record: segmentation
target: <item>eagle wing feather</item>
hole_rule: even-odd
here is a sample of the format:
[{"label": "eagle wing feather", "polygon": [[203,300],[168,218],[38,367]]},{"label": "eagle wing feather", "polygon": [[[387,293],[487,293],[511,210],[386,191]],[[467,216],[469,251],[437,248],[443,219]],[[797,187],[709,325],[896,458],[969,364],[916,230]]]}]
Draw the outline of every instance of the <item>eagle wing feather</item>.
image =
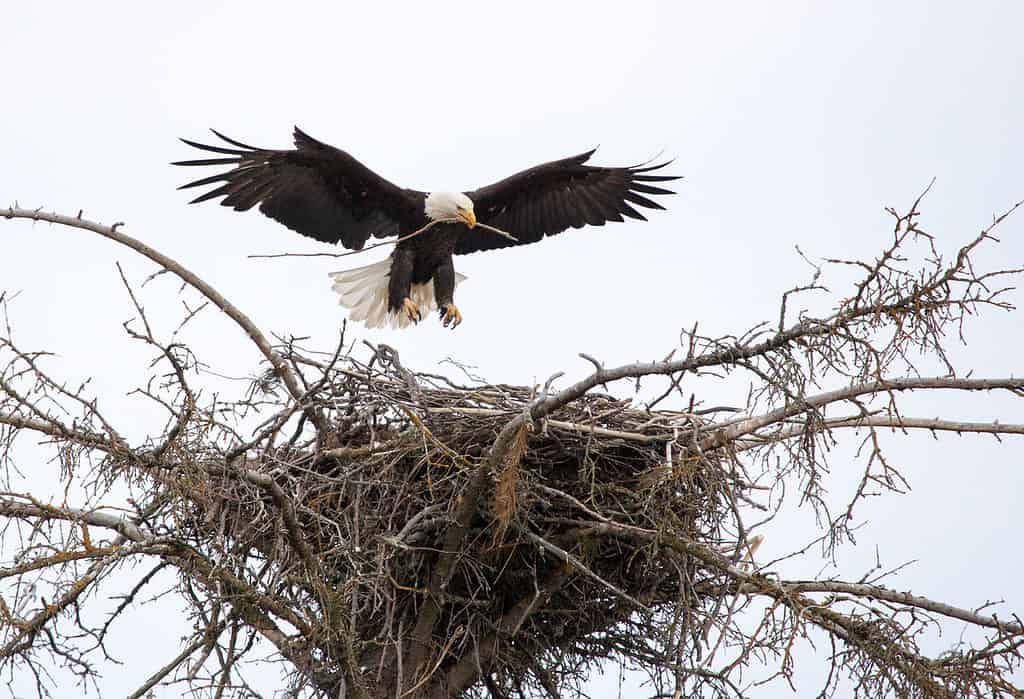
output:
[{"label": "eagle wing feather", "polygon": [[374,172],[346,152],[318,141],[295,127],[293,150],[268,150],[247,145],[212,130],[215,135],[233,147],[210,145],[182,139],[187,145],[226,157],[177,161],[175,165],[189,166],[234,165],[232,169],[187,183],[179,189],[219,185],[190,201],[194,204],[223,196],[221,204],[242,212],[258,205],[262,213],[299,233],[324,242],[341,243],[348,249],[361,249],[371,235],[380,238],[394,236],[416,227],[422,215],[424,193],[399,187]]},{"label": "eagle wing feather", "polygon": [[546,236],[555,235],[570,228],[580,228],[586,225],[602,225],[609,221],[623,221],[624,217],[647,220],[636,208],[659,209],[665,208],[647,195],[657,196],[675,193],[654,184],[680,178],[656,173],[671,162],[618,168],[592,166],[586,163],[595,151],[591,151],[539,165],[467,194],[474,203],[475,212],[478,220],[506,231],[517,238],[518,242],[479,228],[463,232],[455,248],[456,255],[538,242]]}]

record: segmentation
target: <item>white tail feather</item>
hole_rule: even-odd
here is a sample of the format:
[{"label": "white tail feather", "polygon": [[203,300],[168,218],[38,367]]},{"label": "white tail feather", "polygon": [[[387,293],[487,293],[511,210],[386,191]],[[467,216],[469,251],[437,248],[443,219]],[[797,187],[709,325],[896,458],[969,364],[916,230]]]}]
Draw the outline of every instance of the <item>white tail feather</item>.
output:
[{"label": "white tail feather", "polygon": [[[362,322],[369,328],[376,328],[388,326],[392,328],[406,328],[411,322],[405,314],[389,312],[388,307],[389,298],[388,289],[390,274],[391,258],[379,262],[353,269],[330,273],[329,277],[333,280],[332,289],[338,294],[340,306],[350,309],[350,320]],[[425,317],[432,311],[437,310],[433,281],[420,284],[412,284],[409,297],[418,306]],[[455,273],[455,287],[467,278],[463,275]]]}]

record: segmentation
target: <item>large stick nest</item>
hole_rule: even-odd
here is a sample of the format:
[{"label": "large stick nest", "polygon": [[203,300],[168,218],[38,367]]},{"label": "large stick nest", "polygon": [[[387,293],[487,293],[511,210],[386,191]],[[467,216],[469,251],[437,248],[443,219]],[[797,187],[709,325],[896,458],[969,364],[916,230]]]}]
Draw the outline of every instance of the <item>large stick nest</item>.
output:
[{"label": "large stick nest", "polygon": [[[201,496],[191,487],[183,517],[198,543],[228,551],[246,572],[261,571],[261,584],[308,621],[323,626],[314,655],[330,665],[352,652],[364,670],[386,685],[415,638],[414,630],[427,604],[436,604],[438,616],[430,632],[427,672],[446,672],[468,662],[523,690],[576,684],[596,662],[612,656],[645,665],[671,658],[686,637],[699,631],[702,604],[718,598],[694,561],[654,542],[623,537],[623,525],[720,548],[732,481],[717,461],[687,449],[700,432],[701,419],[693,414],[637,411],[629,402],[592,392],[537,423],[526,421],[486,477],[484,489],[456,555],[441,563],[454,516],[501,430],[536,399],[538,390],[506,385],[458,386],[438,377],[411,375],[393,358],[372,371],[330,370],[316,393],[316,403],[335,428],[329,439],[302,444],[299,428],[290,442],[247,455],[244,468],[272,475],[298,505],[295,512],[302,536],[321,565],[325,586],[312,579],[300,553],[288,541],[287,524],[265,490],[227,473],[219,482],[206,482]],[[313,611],[324,594],[333,595],[338,615],[330,620]],[[665,621],[665,638],[650,638],[652,614]],[[438,585],[438,569],[449,564],[451,573]]]}]

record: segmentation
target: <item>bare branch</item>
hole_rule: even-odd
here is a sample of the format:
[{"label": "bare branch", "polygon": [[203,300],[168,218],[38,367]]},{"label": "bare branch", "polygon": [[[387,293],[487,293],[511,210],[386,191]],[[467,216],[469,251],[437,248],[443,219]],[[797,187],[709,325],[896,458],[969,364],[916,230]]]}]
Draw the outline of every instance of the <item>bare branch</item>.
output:
[{"label": "bare branch", "polygon": [[[117,230],[121,224],[107,226],[78,217],[74,217],[41,211],[9,207],[0,211],[0,217],[11,219],[24,219],[47,222],[93,232],[132,249],[173,273],[205,296],[243,329],[284,382],[294,399],[301,402],[305,394],[292,370],[274,350],[263,334],[250,319],[211,286],[176,261],[139,241]],[[326,430],[326,425],[320,426]]]},{"label": "bare branch", "polygon": [[24,496],[19,496],[28,502],[6,497],[0,497],[0,515],[13,518],[29,518],[47,520],[52,519],[83,523],[112,530],[129,540],[141,543],[155,540],[144,534],[137,525],[120,515],[99,511],[86,511],[70,507],[57,507],[35,502]]},{"label": "bare branch", "polygon": [[[0,216],[50,222],[88,230],[128,246],[185,280],[247,333],[273,371],[256,374],[242,367],[214,370],[174,332],[166,342],[127,277],[121,276],[135,317],[124,331],[156,353],[135,394],[159,407],[161,421],[136,443],[87,391],[48,374],[48,354],[15,347],[9,326],[0,343],[0,457],[11,483],[19,478],[19,436],[60,465],[46,493],[0,492],[0,619],[0,665],[39,684],[67,673],[87,684],[114,661],[105,645],[113,622],[128,623],[135,608],[171,594],[188,612],[178,657],[137,681],[136,697],[173,682],[200,696],[267,694],[246,684],[244,666],[266,659],[285,662],[295,696],[422,699],[580,696],[590,668],[609,659],[648,672],[654,696],[741,697],[754,691],[749,670],[766,668],[767,682],[792,685],[808,642],[831,667],[820,696],[1014,697],[1013,679],[1024,661],[1024,627],[1002,602],[971,609],[879,584],[907,573],[874,569],[855,582],[827,579],[790,580],[780,573],[786,559],[821,549],[838,565],[857,528],[853,505],[870,495],[900,496],[911,484],[885,449],[909,430],[1004,435],[1024,433],[1019,423],[957,421],[955,397],[995,390],[1024,398],[1024,379],[977,376],[947,348],[965,332],[964,320],[987,310],[1010,311],[1011,269],[983,269],[971,259],[1005,215],[945,259],[935,238],[919,228],[916,201],[871,259],[816,262],[810,284],[785,284],[777,315],[733,336],[706,337],[695,322],[660,359],[608,368],[595,354],[581,354],[588,374],[558,391],[559,372],[531,387],[486,383],[456,364],[456,378],[420,372],[402,363],[396,348],[344,340],[326,352],[308,348],[292,336],[271,341],[231,304],[183,267],[110,226],[21,208],[0,209]],[[765,529],[776,516],[810,506],[819,526],[772,561],[759,561]],[[819,319],[795,307],[803,291],[823,292],[835,264],[858,276]],[[860,445],[847,508],[833,513],[835,448],[852,436]],[[935,418],[912,417],[903,410],[907,394],[925,391],[937,398]],[[969,633],[935,656],[934,635],[967,623]],[[101,593],[137,565],[141,573],[113,596]],[[634,395],[609,396],[626,379]],[[198,311],[185,303],[178,329]],[[47,473],[33,452],[33,475]],[[202,382],[216,375],[216,392]]]}]

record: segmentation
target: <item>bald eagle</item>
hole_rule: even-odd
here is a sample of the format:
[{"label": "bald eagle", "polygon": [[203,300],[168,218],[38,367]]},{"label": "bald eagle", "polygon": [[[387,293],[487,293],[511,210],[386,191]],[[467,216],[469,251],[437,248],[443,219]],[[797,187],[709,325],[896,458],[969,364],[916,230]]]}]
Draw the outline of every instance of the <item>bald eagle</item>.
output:
[{"label": "bald eagle", "polygon": [[[405,327],[422,319],[424,309],[438,309],[443,326],[457,327],[463,319],[454,302],[455,286],[465,278],[454,271],[453,255],[533,243],[566,230],[630,218],[646,220],[634,207],[664,209],[648,196],[674,193],[651,183],[679,179],[655,173],[669,163],[615,168],[586,165],[594,150],[537,166],[472,192],[424,192],[402,188],[381,177],[346,152],[316,140],[296,127],[293,150],[271,150],[249,146],[212,131],[230,147],[181,140],[189,146],[221,156],[173,163],[184,166],[232,165],[232,169],[187,183],[179,189],[217,185],[189,203],[224,197],[221,204],[243,212],[258,204],[261,212],[300,234],[355,250],[362,249],[371,235],[378,238],[407,235],[434,221],[445,221],[398,244],[388,259],[361,268],[332,273],[333,289],[354,320],[365,322],[368,327]],[[480,221],[514,235],[512,240],[476,224]]]}]

